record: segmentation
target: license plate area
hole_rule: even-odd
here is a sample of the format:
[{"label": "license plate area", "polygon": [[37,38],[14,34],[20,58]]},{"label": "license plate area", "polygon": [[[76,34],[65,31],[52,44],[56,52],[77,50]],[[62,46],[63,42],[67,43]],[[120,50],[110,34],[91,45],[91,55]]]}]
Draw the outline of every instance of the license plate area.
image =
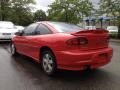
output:
[{"label": "license plate area", "polygon": [[107,53],[103,53],[98,55],[98,59],[97,59],[99,63],[103,63],[107,61],[107,57],[108,57]]},{"label": "license plate area", "polygon": [[107,57],[107,53],[103,53],[98,55],[101,57]]},{"label": "license plate area", "polygon": [[3,33],[3,35],[11,35],[11,33]]}]

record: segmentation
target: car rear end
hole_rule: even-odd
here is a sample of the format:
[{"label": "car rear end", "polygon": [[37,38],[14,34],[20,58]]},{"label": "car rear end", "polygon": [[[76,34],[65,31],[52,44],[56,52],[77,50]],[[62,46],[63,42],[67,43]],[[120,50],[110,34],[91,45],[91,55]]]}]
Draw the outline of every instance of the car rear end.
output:
[{"label": "car rear end", "polygon": [[9,41],[13,38],[11,37],[14,37],[16,32],[18,31],[13,29],[9,29],[7,30],[0,30],[0,41]]},{"label": "car rear end", "polygon": [[109,48],[109,38],[108,31],[104,30],[82,30],[84,31],[75,32],[77,33],[73,33],[69,34],[72,35],[67,39],[65,39],[65,41],[62,47],[64,47],[65,48],[57,51],[56,52],[56,57],[58,61],[57,60],[58,64],[58,68],[70,70],[83,70],[87,68],[94,69],[99,67],[105,65],[110,62],[111,59],[113,54],[113,50],[110,46]]},{"label": "car rear end", "polygon": [[0,41],[6,41],[11,40],[11,39],[15,34],[18,30],[15,28],[13,23],[8,21],[0,21]]}]

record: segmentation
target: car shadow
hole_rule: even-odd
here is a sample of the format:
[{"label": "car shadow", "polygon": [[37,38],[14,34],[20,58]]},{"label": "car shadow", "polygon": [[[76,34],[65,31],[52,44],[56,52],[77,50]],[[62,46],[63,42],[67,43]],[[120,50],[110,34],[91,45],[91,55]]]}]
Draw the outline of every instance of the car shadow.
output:
[{"label": "car shadow", "polygon": [[[94,89],[100,87],[107,88],[103,90],[109,90],[106,86],[110,86],[111,83],[108,82],[113,82],[114,84],[114,73],[111,72],[106,70],[105,68],[102,68],[94,70],[76,71],[59,70],[53,77],[50,77],[45,74],[44,73],[41,68],[40,64],[39,64],[35,62],[30,58],[23,55],[18,55],[14,57],[12,56],[8,53],[8,57],[10,60],[8,62],[10,66],[13,70],[14,68],[15,73],[17,73],[18,77],[25,79],[25,80],[28,79],[28,81],[32,82],[32,85],[36,87],[41,87],[46,90],[57,90],[59,87],[59,90],[80,90],[78,89],[82,88],[82,90],[89,90],[89,88],[93,88],[90,90],[96,90]],[[8,49],[10,47],[4,46]],[[4,45],[3,43],[2,45]]]},{"label": "car shadow", "polygon": [[110,72],[103,69],[90,70],[80,71],[72,71],[62,70],[58,70],[58,72],[53,76],[52,77],[45,75],[41,68],[40,64],[39,64],[35,62],[30,58],[22,55],[20,55],[16,57],[11,57],[15,59],[12,60],[12,62],[14,66],[18,66],[19,64],[19,68],[24,68],[22,69],[24,73],[25,73],[29,76],[30,75],[35,78],[36,78],[36,83],[39,83],[37,84],[41,83],[41,80],[46,81],[52,84],[53,83],[55,83],[57,81],[65,83],[77,83],[75,84],[80,83],[92,83],[97,84],[94,82],[105,82],[103,83],[110,81],[111,79],[112,73],[110,73]]}]

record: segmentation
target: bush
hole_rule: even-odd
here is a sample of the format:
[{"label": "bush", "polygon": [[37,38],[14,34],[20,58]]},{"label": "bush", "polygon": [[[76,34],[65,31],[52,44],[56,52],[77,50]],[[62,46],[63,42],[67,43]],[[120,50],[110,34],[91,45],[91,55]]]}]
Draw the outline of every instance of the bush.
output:
[{"label": "bush", "polygon": [[117,39],[118,39],[118,33],[116,32],[112,32],[108,35],[110,35],[110,38]]}]

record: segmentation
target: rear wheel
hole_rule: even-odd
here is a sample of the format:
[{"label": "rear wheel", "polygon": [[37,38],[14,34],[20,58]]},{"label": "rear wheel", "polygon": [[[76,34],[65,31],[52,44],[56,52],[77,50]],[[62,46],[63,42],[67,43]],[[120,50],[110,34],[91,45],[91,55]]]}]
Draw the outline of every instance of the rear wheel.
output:
[{"label": "rear wheel", "polygon": [[52,74],[53,76],[56,71],[56,62],[54,54],[49,50],[46,50],[42,52],[41,59],[41,65],[43,70],[46,74],[50,76],[51,76]]},{"label": "rear wheel", "polygon": [[14,44],[12,42],[10,46],[10,51],[12,55],[13,56],[17,55],[16,49]]}]

